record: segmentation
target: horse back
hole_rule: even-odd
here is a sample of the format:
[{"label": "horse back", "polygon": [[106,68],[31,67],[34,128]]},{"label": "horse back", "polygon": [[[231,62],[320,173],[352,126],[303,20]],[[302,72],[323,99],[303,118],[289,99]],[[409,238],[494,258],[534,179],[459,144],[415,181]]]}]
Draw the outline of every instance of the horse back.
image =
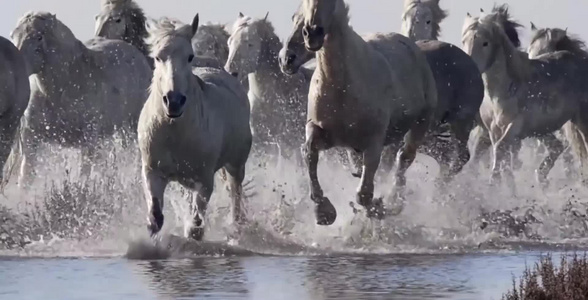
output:
[{"label": "horse back", "polygon": [[30,91],[28,71],[28,67],[24,57],[18,49],[7,39],[0,36],[0,67],[0,114],[4,115],[7,110],[11,110],[18,114],[22,114],[28,104]]},{"label": "horse back", "polygon": [[422,110],[437,106],[437,93],[433,76],[431,70],[424,54],[417,46],[414,41],[401,34],[395,33],[391,33],[383,34],[379,33],[364,37],[371,46],[385,58],[390,67],[396,82],[395,86],[397,99],[396,102],[405,108],[404,115],[420,114]]},{"label": "horse back", "polygon": [[438,99],[437,120],[444,122],[453,119],[466,119],[473,118],[478,112],[484,96],[484,86],[482,78],[478,68],[470,56],[457,46],[445,42],[434,40],[423,40],[415,42],[425,55],[435,78],[438,95]]},{"label": "horse back", "polygon": [[207,113],[209,131],[210,129],[212,134],[222,135],[221,156],[220,164],[222,165],[224,160],[229,160],[234,157],[240,157],[246,152],[247,157],[250,150],[252,137],[250,126],[250,106],[248,97],[244,89],[236,77],[232,76],[223,70],[214,68],[194,68],[193,72],[201,81],[204,97],[202,100]]},{"label": "horse back", "polygon": [[117,118],[130,118],[137,119],[143,104],[148,97],[147,90],[150,84],[152,76],[152,70],[147,59],[137,48],[126,42],[119,40],[111,40],[97,37],[90,40],[85,43],[88,49],[86,64],[86,76],[91,73],[94,81],[97,85],[98,91],[104,99],[102,102],[104,112],[110,114]]}]

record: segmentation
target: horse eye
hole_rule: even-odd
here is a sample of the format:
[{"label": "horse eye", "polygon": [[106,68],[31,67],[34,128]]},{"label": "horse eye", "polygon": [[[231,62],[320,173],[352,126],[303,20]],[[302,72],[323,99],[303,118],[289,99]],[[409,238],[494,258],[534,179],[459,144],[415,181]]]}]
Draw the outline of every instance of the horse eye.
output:
[{"label": "horse eye", "polygon": [[162,62],[162,59],[161,58],[156,56],[155,59],[157,62]]},{"label": "horse eye", "polygon": [[431,22],[429,19],[426,23],[426,24],[430,24]]},{"label": "horse eye", "polygon": [[488,42],[484,42],[483,45],[483,47],[487,47],[488,46]]},{"label": "horse eye", "polygon": [[37,39],[40,41],[43,39],[43,36],[40,35],[40,37],[39,35]]},{"label": "horse eye", "polygon": [[249,43],[248,46],[249,47],[253,47],[253,44]]},{"label": "horse eye", "polygon": [[119,19],[115,19],[117,20],[114,22],[119,23],[123,20]]},{"label": "horse eye", "polygon": [[194,57],[194,55],[192,54],[190,54],[188,60],[190,63],[193,61]]}]

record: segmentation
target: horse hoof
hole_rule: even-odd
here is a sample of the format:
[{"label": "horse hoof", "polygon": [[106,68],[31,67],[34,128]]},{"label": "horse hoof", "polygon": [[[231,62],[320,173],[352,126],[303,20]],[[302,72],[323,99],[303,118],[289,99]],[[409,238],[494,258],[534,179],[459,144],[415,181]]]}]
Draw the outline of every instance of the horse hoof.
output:
[{"label": "horse hoof", "polygon": [[318,225],[327,226],[331,225],[335,222],[337,215],[336,209],[332,204],[328,198],[323,197],[319,204],[316,205],[315,212],[316,217]]},{"label": "horse hoof", "polygon": [[200,241],[203,239],[204,233],[204,227],[191,227],[189,231],[188,237],[196,241]]},{"label": "horse hoof", "polygon": [[147,225],[147,228],[150,234],[151,239],[152,238],[156,236],[160,230],[160,229],[157,225],[152,223],[152,224]]},{"label": "horse hoof", "polygon": [[356,202],[360,205],[367,208],[372,206],[373,204],[374,199],[373,198],[373,193],[365,193],[367,194],[358,193],[356,196]]},{"label": "horse hoof", "polygon": [[361,178],[362,176],[362,172],[353,172],[351,173],[353,177],[357,178]]},{"label": "horse hoof", "polygon": [[370,206],[366,207],[366,211],[368,218],[380,220],[383,220],[386,216],[387,214],[384,207],[383,202],[381,198],[376,198],[378,199],[373,199],[372,203]]}]

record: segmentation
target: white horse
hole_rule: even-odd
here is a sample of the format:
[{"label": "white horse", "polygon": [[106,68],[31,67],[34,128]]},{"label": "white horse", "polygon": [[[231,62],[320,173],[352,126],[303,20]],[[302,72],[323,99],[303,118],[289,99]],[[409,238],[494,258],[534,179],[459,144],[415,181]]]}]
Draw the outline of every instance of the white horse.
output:
[{"label": "white horse", "polygon": [[251,107],[251,125],[254,136],[254,147],[266,151],[276,143],[286,157],[299,154],[300,145],[304,142],[304,128],[306,121],[306,114],[308,91],[311,75],[310,71],[297,73],[291,76],[281,73],[278,59],[281,43],[266,15],[264,19],[254,19],[240,13],[238,19],[234,22],[232,33],[229,39],[229,56],[224,69],[235,76],[248,76],[249,88],[248,95]]},{"label": "white horse", "polygon": [[37,158],[36,151],[41,142],[54,143],[66,147],[81,148],[84,157],[83,172],[87,174],[96,159],[97,151],[105,138],[109,138],[115,133],[130,133],[135,131],[141,108],[147,96],[147,90],[152,71],[145,57],[138,49],[123,41],[95,38],[84,44],[75,37],[69,28],[57,19],[55,15],[45,12],[26,13],[19,21],[12,34],[13,43],[19,48],[31,66],[31,72],[34,76],[33,93],[22,121],[18,146],[11,152],[11,166],[6,170],[9,174],[21,160],[19,183],[28,184],[33,177]]},{"label": "white horse", "polygon": [[178,21],[165,18],[158,22],[149,26],[150,35],[147,41],[151,48],[151,55],[155,60],[155,67],[149,96],[140,116],[138,132],[145,192],[149,210],[149,230],[152,235],[158,233],[164,224],[163,209],[165,189],[169,182],[174,181],[198,192],[193,221],[186,235],[197,240],[202,239],[204,232],[204,218],[209,200],[214,188],[214,174],[223,167],[228,176],[233,204],[233,215],[235,223],[242,224],[245,217],[241,207],[242,195],[242,185],[245,174],[245,168],[252,142],[252,136],[249,126],[250,109],[246,94],[237,79],[222,70],[214,68],[193,68],[192,63],[195,57],[191,42],[192,37],[196,34],[198,26],[198,14],[189,27]]},{"label": "white horse", "polygon": [[406,180],[405,174],[415,158],[417,150],[422,143],[432,121],[437,103],[437,93],[433,75],[425,56],[411,40],[399,34],[376,34],[373,43],[369,44],[350,27],[347,4],[342,0],[303,0],[302,5],[304,24],[302,31],[306,48],[316,53],[317,66],[313,75],[310,88],[306,130],[306,140],[303,147],[310,180],[311,198],[316,204],[316,214],[318,225],[330,225],[336,220],[336,210],[328,198],[323,195],[317,172],[319,152],[335,147],[353,149],[363,154],[363,170],[356,200],[360,205],[365,206],[370,217],[383,217],[385,213],[381,201],[374,201],[374,179],[384,147],[390,144],[397,153],[394,190],[390,193],[394,199],[403,197]]}]

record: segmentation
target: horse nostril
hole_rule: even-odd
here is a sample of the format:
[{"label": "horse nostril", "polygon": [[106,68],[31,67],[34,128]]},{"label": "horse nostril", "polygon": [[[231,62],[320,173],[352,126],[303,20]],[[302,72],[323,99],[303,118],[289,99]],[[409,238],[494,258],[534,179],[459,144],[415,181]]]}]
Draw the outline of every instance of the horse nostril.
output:
[{"label": "horse nostril", "polygon": [[234,77],[238,77],[238,73],[236,72],[231,72],[230,74]]},{"label": "horse nostril", "polygon": [[309,35],[309,33],[308,26],[304,26],[306,27],[303,27],[302,33],[304,37],[308,37]]},{"label": "horse nostril", "polygon": [[295,54],[291,54],[287,56],[286,61],[287,64],[293,64],[296,58],[296,55]]},{"label": "horse nostril", "polygon": [[164,104],[167,105],[168,105],[169,101],[168,103],[168,99],[167,95],[164,95],[163,98]]},{"label": "horse nostril", "polygon": [[187,96],[182,95],[180,100],[180,104],[183,105],[185,104],[187,98],[185,97]]}]

